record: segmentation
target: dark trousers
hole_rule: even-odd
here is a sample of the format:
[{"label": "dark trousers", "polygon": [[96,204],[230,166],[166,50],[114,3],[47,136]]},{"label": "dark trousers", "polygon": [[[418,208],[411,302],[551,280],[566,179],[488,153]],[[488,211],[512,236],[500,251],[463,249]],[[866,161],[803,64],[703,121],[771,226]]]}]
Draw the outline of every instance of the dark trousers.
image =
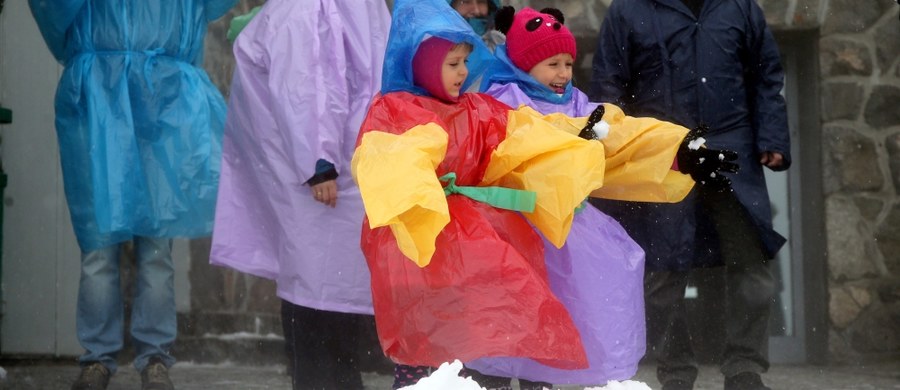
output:
[{"label": "dark trousers", "polygon": [[292,376],[293,389],[355,390],[364,388],[359,370],[358,350],[360,337],[362,315],[318,310],[292,304],[282,299],[282,323],[288,350]]},{"label": "dark trousers", "polygon": [[[488,390],[513,390],[511,378],[487,375],[471,369],[466,369],[466,373],[481,386]],[[535,382],[519,379],[520,390],[540,390],[545,388],[552,389],[554,385],[544,382]]]},{"label": "dark trousers", "polygon": [[[725,326],[725,348],[722,355],[721,372],[728,377],[744,372],[765,372],[768,368],[768,323],[775,292],[775,283],[756,229],[745,209],[732,194],[700,190],[700,200],[705,212],[712,218],[718,235],[722,257],[726,267]],[[645,303],[648,322],[661,325],[659,331],[649,335],[648,345],[659,351],[657,374],[660,383],[677,379],[692,382],[696,379],[697,369],[690,341],[690,333],[685,316],[684,294],[690,272],[672,271],[648,271],[645,275]]]}]

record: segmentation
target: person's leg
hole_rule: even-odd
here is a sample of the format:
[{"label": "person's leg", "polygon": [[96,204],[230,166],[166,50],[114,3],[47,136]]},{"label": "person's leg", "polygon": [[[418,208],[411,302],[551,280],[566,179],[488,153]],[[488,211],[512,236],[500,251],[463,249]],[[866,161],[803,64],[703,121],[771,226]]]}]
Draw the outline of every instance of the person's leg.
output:
[{"label": "person's leg", "polygon": [[136,355],[134,365],[139,372],[143,371],[151,357],[157,357],[168,368],[176,361],[170,353],[170,349],[176,339],[177,325],[174,284],[174,265],[171,255],[172,239],[136,237],[134,241],[134,249],[137,265],[135,294],[131,317],[131,333]]},{"label": "person's leg", "polygon": [[722,256],[726,264],[727,291],[726,328],[726,342],[721,370],[727,379],[742,373],[760,374],[768,369],[768,326],[775,289],[775,283],[771,272],[757,231],[746,211],[732,193],[715,193],[708,196],[703,205],[713,216],[720,239]]},{"label": "person's leg", "polygon": [[293,331],[293,311],[294,305],[289,302],[289,301],[282,299],[281,312],[282,329],[285,342],[285,349],[287,361],[286,366],[287,366],[286,373],[289,377],[293,378],[294,362],[294,343],[292,331]]},{"label": "person's leg", "polygon": [[467,368],[467,374],[482,387],[488,390],[512,390],[511,378],[483,374],[470,368]]},{"label": "person's leg", "polygon": [[124,319],[122,298],[120,284],[120,273],[119,261],[120,245],[116,244],[81,254],[81,274],[77,302],[76,325],[77,336],[85,352],[78,360],[83,367],[99,361],[112,374],[117,370],[116,355],[123,347],[123,323]]},{"label": "person's leg", "polygon": [[359,371],[357,353],[360,315],[317,310],[285,302],[289,307],[281,312],[290,316],[282,321],[289,330],[286,339],[293,340],[292,352],[293,374],[292,382],[294,390],[307,389],[330,389],[335,388],[352,390],[363,388],[361,375]]},{"label": "person's leg", "polygon": [[657,353],[657,379],[667,388],[691,388],[698,374],[685,315],[684,295],[689,273],[685,271],[646,271],[645,276],[645,307],[648,326],[648,348]]},{"label": "person's leg", "polygon": [[553,384],[546,382],[535,382],[523,379],[519,379],[519,390],[534,390],[553,389]]},{"label": "person's leg", "polygon": [[360,371],[358,354],[360,343],[360,324],[363,319],[361,314],[327,312],[321,312],[329,317],[330,321],[322,321],[328,324],[328,331],[331,332],[330,341],[326,346],[332,348],[335,352],[334,358],[325,363],[334,369],[335,388],[352,390],[357,389],[361,390],[364,388]]}]

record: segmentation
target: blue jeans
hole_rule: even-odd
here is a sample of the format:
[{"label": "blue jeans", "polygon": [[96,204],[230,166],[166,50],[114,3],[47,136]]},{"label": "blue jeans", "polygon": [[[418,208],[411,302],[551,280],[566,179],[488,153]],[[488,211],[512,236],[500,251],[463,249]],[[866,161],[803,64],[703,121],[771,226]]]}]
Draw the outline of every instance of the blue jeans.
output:
[{"label": "blue jeans", "polygon": [[[131,327],[130,332],[136,355],[134,365],[138,371],[142,371],[152,356],[159,356],[168,367],[176,360],[168,353],[176,337],[177,325],[174,286],[174,265],[171,256],[172,240],[166,239],[134,237],[134,249],[137,265],[135,292],[131,314]],[[120,281],[120,243],[82,254],[80,286],[78,296],[76,325],[78,338],[86,353],[79,358],[80,363],[100,362],[113,373],[117,370],[116,355],[123,348],[124,324],[124,312],[122,292]]]}]

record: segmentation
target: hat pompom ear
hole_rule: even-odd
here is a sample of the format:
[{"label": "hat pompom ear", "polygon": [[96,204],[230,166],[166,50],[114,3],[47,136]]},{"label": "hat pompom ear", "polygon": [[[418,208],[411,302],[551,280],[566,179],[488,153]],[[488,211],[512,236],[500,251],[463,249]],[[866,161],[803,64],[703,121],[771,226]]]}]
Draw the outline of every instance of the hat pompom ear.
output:
[{"label": "hat pompom ear", "polygon": [[513,23],[515,12],[515,8],[511,6],[504,6],[495,14],[495,28],[503,34],[507,34]]},{"label": "hat pompom ear", "polygon": [[551,8],[547,7],[549,8],[544,8],[540,10],[540,13],[547,14],[551,15],[555,17],[559,23],[563,24],[565,23],[564,19],[565,19],[563,14],[559,9],[553,8]]}]

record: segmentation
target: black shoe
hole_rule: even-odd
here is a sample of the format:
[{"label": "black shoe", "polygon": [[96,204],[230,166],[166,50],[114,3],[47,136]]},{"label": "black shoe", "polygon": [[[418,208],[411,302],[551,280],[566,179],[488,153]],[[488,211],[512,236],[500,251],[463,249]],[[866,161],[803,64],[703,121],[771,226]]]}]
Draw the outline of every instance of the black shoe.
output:
[{"label": "black shoe", "polygon": [[519,390],[536,390],[553,389],[553,384],[545,382],[535,382],[519,379]]},{"label": "black shoe", "polygon": [[148,364],[141,373],[142,390],[174,390],[174,387],[168,375],[168,369],[161,359],[155,356],[150,358]]},{"label": "black shoe", "polygon": [[79,376],[73,384],[70,390],[105,390],[108,385],[110,377],[110,371],[102,364],[98,362],[93,362],[88,364],[83,365]]},{"label": "black shoe", "polygon": [[724,384],[724,390],[771,390],[771,388],[765,386],[762,381],[760,375],[754,372],[745,372],[726,378]]},{"label": "black shoe", "polygon": [[693,390],[693,383],[686,381],[677,379],[673,379],[665,382],[662,387],[662,390]]}]

